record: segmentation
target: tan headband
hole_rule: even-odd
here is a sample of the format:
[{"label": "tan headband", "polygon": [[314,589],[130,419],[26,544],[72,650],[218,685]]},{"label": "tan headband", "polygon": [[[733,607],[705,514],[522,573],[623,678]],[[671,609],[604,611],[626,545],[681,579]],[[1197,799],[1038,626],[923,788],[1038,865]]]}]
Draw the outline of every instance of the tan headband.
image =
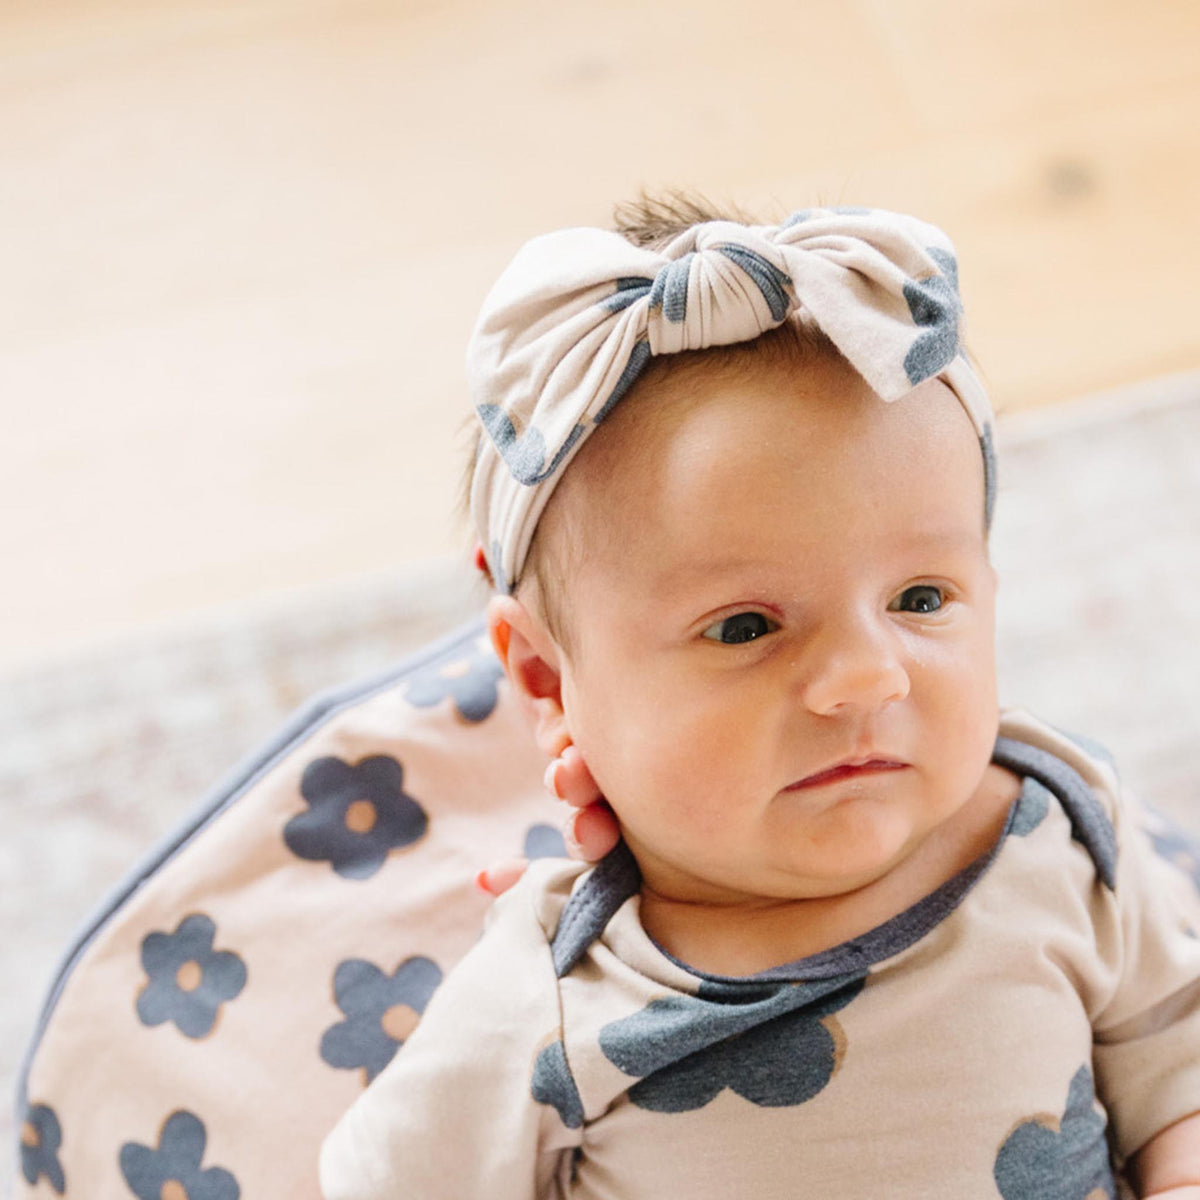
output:
[{"label": "tan headband", "polygon": [[521,249],[486,298],[468,349],[468,386],[483,429],[471,492],[472,513],[496,584],[504,592],[516,587],[542,510],[572,456],[632,384],[651,356],[748,341],[781,324],[796,310],[807,314],[883,401],[896,401],[928,378],[939,377],[956,393],[976,428],[985,462],[987,519],[990,523],[995,487],[991,408],[984,388],[962,352],[956,264],[952,243],[938,228],[901,214],[869,209],[819,209],[794,214],[779,226],[749,226],[724,220],[695,225],[658,251],[637,247],[617,233],[591,228],[568,229],[536,238]]}]

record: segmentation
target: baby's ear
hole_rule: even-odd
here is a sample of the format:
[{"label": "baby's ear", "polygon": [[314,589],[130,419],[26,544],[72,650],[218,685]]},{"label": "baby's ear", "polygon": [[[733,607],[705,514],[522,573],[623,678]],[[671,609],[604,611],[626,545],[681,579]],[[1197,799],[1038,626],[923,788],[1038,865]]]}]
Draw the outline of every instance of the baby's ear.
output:
[{"label": "baby's ear", "polygon": [[519,703],[532,724],[538,746],[551,758],[557,757],[572,742],[561,700],[561,651],[545,627],[527,607],[512,595],[497,595],[490,600],[487,609],[488,631],[495,651],[509,679]]}]

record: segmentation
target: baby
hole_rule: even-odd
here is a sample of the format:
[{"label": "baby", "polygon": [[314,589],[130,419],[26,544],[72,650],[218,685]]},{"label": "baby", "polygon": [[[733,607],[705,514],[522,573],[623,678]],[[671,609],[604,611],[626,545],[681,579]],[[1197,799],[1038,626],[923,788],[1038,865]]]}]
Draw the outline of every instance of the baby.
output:
[{"label": "baby", "polygon": [[481,435],[471,501],[497,592],[488,609],[492,641],[563,790],[606,798],[622,838],[597,866],[542,859],[497,903],[488,931],[436,994],[415,1034],[325,1142],[320,1175],[327,1200],[517,1198],[832,1200],[1093,1200],[1121,1195],[1200,1197],[1200,900],[1177,869],[1158,856],[1106,759],[1024,714],[998,711],[994,658],[994,575],[987,552],[994,484],[990,407],[961,346],[955,256],[942,232],[911,218],[871,209],[810,210],[772,227],[654,205],[620,233],[575,228],[525,246],[489,295],[468,356]]}]

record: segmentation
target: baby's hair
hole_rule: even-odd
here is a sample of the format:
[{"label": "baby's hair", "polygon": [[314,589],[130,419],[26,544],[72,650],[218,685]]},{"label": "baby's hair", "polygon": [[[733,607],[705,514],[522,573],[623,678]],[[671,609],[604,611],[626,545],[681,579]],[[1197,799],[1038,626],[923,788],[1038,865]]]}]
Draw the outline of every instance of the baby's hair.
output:
[{"label": "baby's hair", "polygon": [[763,223],[733,203],[718,205],[697,192],[674,189],[656,195],[643,191],[633,200],[618,202],[613,208],[612,229],[640,248],[659,249],[695,225],[722,220],[730,220],[745,224]]},{"label": "baby's hair", "polygon": [[[621,399],[620,410],[636,404],[667,378],[694,370],[748,373],[763,366],[796,367],[818,356],[842,357],[828,337],[801,314],[794,314],[779,326],[750,341],[651,358],[627,394]],[[570,490],[560,485],[549,501],[543,519],[554,510],[552,521],[560,526],[557,538],[542,537],[543,523],[536,529],[516,591],[533,590],[533,600],[550,633],[561,646],[570,646],[570,629],[562,602],[570,576],[584,546],[575,505],[564,505],[559,496]],[[727,220],[749,225],[766,223],[734,204],[717,205],[699,193],[676,189],[651,194],[643,190],[635,199],[615,204],[611,228],[637,247],[658,250],[697,224]],[[460,487],[459,509],[469,517],[471,492],[481,432],[473,414],[464,423],[464,432],[469,431],[470,445]],[[587,455],[599,437],[595,435],[580,449],[580,455]]]}]

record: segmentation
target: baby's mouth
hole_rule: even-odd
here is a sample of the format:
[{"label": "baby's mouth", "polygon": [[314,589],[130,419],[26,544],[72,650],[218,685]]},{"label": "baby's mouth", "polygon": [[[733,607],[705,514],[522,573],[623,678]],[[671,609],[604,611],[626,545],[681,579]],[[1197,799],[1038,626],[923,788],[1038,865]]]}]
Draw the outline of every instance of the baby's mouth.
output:
[{"label": "baby's mouth", "polygon": [[842,780],[903,769],[909,765],[901,761],[882,758],[868,758],[843,761],[821,771],[803,778],[787,786],[784,790],[789,791],[811,788]]}]

